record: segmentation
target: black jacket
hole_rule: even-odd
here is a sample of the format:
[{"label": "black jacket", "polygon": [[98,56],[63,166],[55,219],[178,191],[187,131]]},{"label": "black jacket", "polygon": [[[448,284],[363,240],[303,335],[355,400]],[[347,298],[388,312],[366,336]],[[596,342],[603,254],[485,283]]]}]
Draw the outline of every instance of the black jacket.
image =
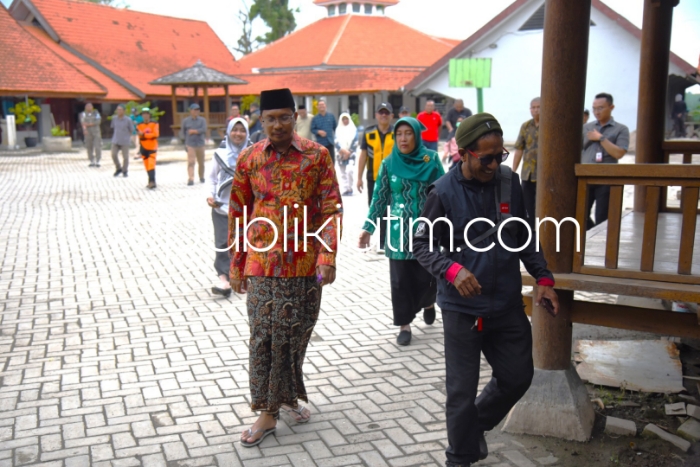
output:
[{"label": "black jacket", "polygon": [[[505,313],[515,308],[522,309],[520,260],[524,264],[528,272],[538,280],[545,278],[553,279],[552,273],[546,268],[546,262],[541,252],[536,251],[534,232],[528,247],[519,252],[511,252],[502,247],[495,234],[476,244],[472,241],[491,227],[487,222],[476,222],[469,228],[468,237],[474,247],[485,248],[494,243],[493,248],[485,252],[477,252],[465,246],[463,235],[467,225],[472,219],[483,217],[497,223],[496,198],[500,192],[500,171],[489,183],[482,183],[475,180],[466,180],[462,174],[461,162],[431,186],[421,217],[433,222],[440,217],[445,217],[453,223],[454,249],[450,254],[450,230],[447,223],[440,221],[434,223],[432,238],[434,249],[430,251],[430,230],[424,221],[417,223],[413,239],[413,254],[422,266],[438,279],[438,304],[442,309],[482,316]],[[454,286],[445,279],[445,273],[456,262],[474,274],[482,289],[481,295],[468,299],[461,296]],[[503,243],[510,248],[518,248],[525,244],[528,238],[527,227],[518,221],[510,221],[502,231]],[[500,210],[509,210],[513,217],[526,218],[519,177],[513,173],[511,181],[511,205]]]}]

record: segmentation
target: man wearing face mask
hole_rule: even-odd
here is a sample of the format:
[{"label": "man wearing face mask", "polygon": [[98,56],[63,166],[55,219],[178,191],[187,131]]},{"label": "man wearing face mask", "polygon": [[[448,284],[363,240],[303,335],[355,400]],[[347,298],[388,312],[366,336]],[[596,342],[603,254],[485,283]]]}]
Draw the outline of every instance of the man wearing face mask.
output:
[{"label": "man wearing face mask", "polygon": [[[460,124],[455,136],[461,160],[456,167],[432,185],[421,216],[424,220],[416,225],[412,252],[422,266],[438,279],[438,305],[442,309],[446,368],[446,406],[448,445],[446,452],[448,467],[467,466],[485,458],[488,454],[484,433],[497,426],[529,388],[533,375],[531,326],[523,310],[520,261],[538,282],[536,303],[545,302],[555,316],[559,308],[552,272],[548,270],[543,256],[529,238],[522,189],[517,175],[502,163],[508,155],[503,146],[503,134],[499,122],[490,114],[482,113],[467,118]],[[481,352],[493,369],[492,378],[477,398]],[[511,216],[518,219],[503,225],[499,242],[496,227]],[[504,245],[514,250],[527,245],[521,252],[510,252]],[[444,217],[452,223],[452,230]]]}]

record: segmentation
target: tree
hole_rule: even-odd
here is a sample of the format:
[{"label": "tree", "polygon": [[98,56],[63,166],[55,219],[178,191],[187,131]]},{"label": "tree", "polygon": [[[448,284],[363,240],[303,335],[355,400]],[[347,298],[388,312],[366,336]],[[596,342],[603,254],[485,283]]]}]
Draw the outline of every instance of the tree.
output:
[{"label": "tree", "polygon": [[240,24],[242,33],[241,37],[237,40],[237,46],[233,49],[242,54],[246,55],[254,51],[258,45],[258,41],[252,38],[252,21],[251,10],[245,1],[242,1],[242,7],[238,13],[238,20]]},{"label": "tree", "polygon": [[295,12],[299,12],[299,9],[290,9],[288,5],[288,0],[254,0],[250,10],[250,19],[252,20],[258,17],[262,19],[271,30],[262,37],[257,37],[256,40],[262,43],[269,44],[283,37],[294,30],[296,26],[294,15]]},{"label": "tree", "polygon": [[123,0],[87,0],[88,2],[100,4],[114,7],[118,7],[129,8],[129,4],[128,6]]}]

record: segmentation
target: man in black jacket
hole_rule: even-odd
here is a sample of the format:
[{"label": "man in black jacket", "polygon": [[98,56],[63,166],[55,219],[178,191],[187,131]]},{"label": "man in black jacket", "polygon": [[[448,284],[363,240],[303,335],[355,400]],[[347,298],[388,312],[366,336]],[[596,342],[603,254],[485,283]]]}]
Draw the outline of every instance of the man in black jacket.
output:
[{"label": "man in black jacket", "polygon": [[[519,178],[507,167],[500,166],[509,154],[504,150],[501,126],[491,114],[481,113],[465,119],[458,128],[456,135],[461,161],[443,177],[433,184],[413,237],[413,253],[422,266],[438,279],[438,302],[443,315],[446,373],[448,446],[446,453],[448,467],[467,466],[488,456],[484,433],[498,424],[529,388],[533,374],[531,326],[523,309],[520,261],[538,282],[536,304],[544,301],[555,316],[559,311],[553,276],[528,229]],[[481,351],[493,369],[492,378],[477,398]],[[505,222],[501,230],[493,229]]]}]

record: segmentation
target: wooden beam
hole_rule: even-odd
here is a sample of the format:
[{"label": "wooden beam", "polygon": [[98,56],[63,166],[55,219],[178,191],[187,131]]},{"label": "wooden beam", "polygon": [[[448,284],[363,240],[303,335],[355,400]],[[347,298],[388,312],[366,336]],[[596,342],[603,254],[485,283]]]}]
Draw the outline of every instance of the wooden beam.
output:
[{"label": "wooden beam", "polygon": [[694,140],[674,140],[672,141],[664,141],[662,144],[662,148],[665,152],[670,153],[678,154],[685,153],[700,154],[700,141]]},{"label": "wooden beam", "polygon": [[173,125],[179,125],[182,123],[177,121],[177,107],[176,92],[177,86],[172,84],[171,88],[172,92],[171,97],[172,117]]},{"label": "wooden beam", "polygon": [[[551,217],[558,220],[568,217],[575,217],[577,210],[577,182],[574,169],[582,150],[580,109],[584,107],[586,83],[591,0],[564,1],[558,0],[546,0],[541,91],[542,106],[537,171],[538,184],[536,210],[543,217]],[[559,291],[560,316],[554,319],[543,309],[536,310],[533,316],[533,355],[535,368],[547,370],[566,370],[570,368],[571,345],[571,328],[568,316],[573,298],[573,291]],[[575,226],[567,222],[561,227],[561,244],[558,252],[556,239],[557,227],[548,222],[540,228],[544,255],[552,272],[570,273],[573,267],[575,240]]]},{"label": "wooden beam", "polygon": [[[554,274],[557,289],[572,290],[586,292],[590,292],[664,299],[672,301],[683,301],[693,303],[700,303],[700,283],[673,281],[673,282],[654,280],[654,273],[644,273],[637,271],[608,270],[603,268],[585,267],[584,270],[592,274]],[[522,281],[524,286],[535,286],[535,281],[528,273],[522,273]],[[668,274],[683,279],[688,279],[689,276]],[[603,275],[596,272],[607,272],[613,274]],[[633,275],[636,271],[638,277],[623,277]],[[697,280],[699,276],[693,276]]]},{"label": "wooden beam", "polygon": [[[689,165],[691,166],[676,164],[672,165],[660,164],[576,164],[575,169],[575,173],[577,177],[613,178],[621,178],[662,179],[696,179],[700,178],[700,165]],[[630,180],[628,184],[633,183],[637,183]]]},{"label": "wooden beam", "polygon": [[645,211],[640,268],[642,272],[653,272],[654,268],[654,260],[655,256],[660,196],[660,188],[656,186],[647,188],[646,197]]},{"label": "wooden beam", "polygon": [[209,103],[208,86],[204,85],[203,88],[204,110],[204,117],[207,123],[206,139],[209,140],[210,138],[210,128],[211,124],[210,119],[210,108]]},{"label": "wooden beam", "polygon": [[224,85],[225,99],[226,113],[228,116],[232,116],[230,114],[232,105],[231,100],[229,85]]},{"label": "wooden beam", "polygon": [[683,187],[681,195],[681,209],[683,213],[679,254],[678,274],[691,275],[697,217],[697,209],[699,194],[699,188]]},{"label": "wooden beam", "polygon": [[[696,339],[700,338],[700,327],[697,316],[693,313],[683,313],[660,310],[641,308],[592,302],[574,301],[572,305],[571,321],[575,323],[609,327],[644,332]],[[532,312],[532,296],[526,295],[522,297],[525,305],[525,312],[530,316]]]},{"label": "wooden beam", "polygon": [[607,269],[603,267],[593,266],[583,266],[580,271],[581,274],[599,276],[610,278],[625,278],[672,283],[687,284],[700,284],[700,276],[696,275],[681,275],[673,273],[652,272],[622,268],[614,269]]},{"label": "wooden beam", "polygon": [[574,259],[572,269],[573,272],[579,272],[584,263],[586,242],[586,232],[588,220],[590,214],[586,211],[589,193],[588,192],[588,187],[585,179],[579,177],[578,181],[576,215],[576,219],[581,229],[580,249],[577,253],[574,248]]},{"label": "wooden beam", "polygon": [[618,264],[621,224],[622,212],[623,192],[624,186],[617,185],[611,187],[610,191],[609,206],[609,210],[606,245],[605,264],[605,268],[617,269]]},{"label": "wooden beam", "polygon": [[[669,66],[673,6],[671,2],[664,1],[654,6],[655,0],[644,0],[644,9],[642,30],[638,101],[636,154],[635,159],[636,163],[662,163],[664,159],[664,153],[663,148],[666,112],[666,100]],[[634,207],[635,211],[643,211],[647,205],[646,188],[638,185],[635,189],[635,198]]]}]

